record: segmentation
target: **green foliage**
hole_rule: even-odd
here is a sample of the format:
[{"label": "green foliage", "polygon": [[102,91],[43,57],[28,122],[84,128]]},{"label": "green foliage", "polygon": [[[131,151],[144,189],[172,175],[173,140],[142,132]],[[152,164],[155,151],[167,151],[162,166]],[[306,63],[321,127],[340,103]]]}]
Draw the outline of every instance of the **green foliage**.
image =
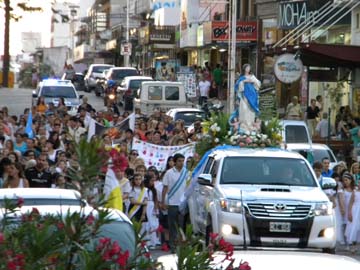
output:
[{"label": "green foliage", "polygon": [[[103,167],[106,166],[109,159],[109,155],[102,147],[102,141],[99,139],[89,142],[83,137],[78,144],[73,144],[73,148],[75,153],[76,160],[73,160],[73,165],[69,169],[68,175],[73,182],[79,183],[81,188],[81,192],[86,199],[91,201],[95,203],[92,194],[92,189],[98,186],[100,179],[104,174],[102,171]],[[97,200],[100,198],[94,198]]]},{"label": "green foliage", "polygon": [[222,112],[215,114],[214,112],[211,116],[209,120],[202,122],[203,135],[196,145],[196,152],[200,156],[204,155],[207,151],[213,148],[218,145],[227,144],[230,142],[228,137],[228,133],[230,128],[228,120],[229,118],[229,114],[223,113]]}]

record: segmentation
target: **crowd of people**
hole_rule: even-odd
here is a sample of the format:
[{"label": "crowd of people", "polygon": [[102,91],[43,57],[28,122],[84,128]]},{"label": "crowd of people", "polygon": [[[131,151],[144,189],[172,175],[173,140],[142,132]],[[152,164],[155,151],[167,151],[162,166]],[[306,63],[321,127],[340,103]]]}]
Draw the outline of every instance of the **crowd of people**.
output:
[{"label": "crowd of people", "polygon": [[331,177],[335,179],[337,183],[337,187],[336,190],[325,191],[333,203],[336,220],[336,237],[339,244],[343,245],[354,254],[357,252],[357,244],[360,243],[360,167],[358,162],[354,162],[349,169],[346,163],[341,161],[332,169],[330,169],[330,160],[327,158],[323,158],[323,160],[314,162],[313,167],[316,175],[321,184],[323,177]]},{"label": "crowd of people", "polygon": [[[88,138],[89,126],[92,118],[106,127],[112,127],[120,123],[130,115],[125,111],[121,116],[109,110],[97,111],[88,103],[88,98],[83,97],[83,102],[79,107],[77,115],[72,116],[67,113],[67,108],[60,103],[58,107],[51,103],[46,106],[41,98],[36,106],[24,110],[22,115],[10,115],[8,107],[0,108],[0,188],[80,188],[80,184],[72,180],[68,175],[69,169],[78,166],[74,142],[79,142],[83,138]],[[159,145],[182,145],[198,139],[197,135],[201,133],[200,122],[196,123],[193,131],[187,131],[182,120],[174,121],[162,111],[157,110],[150,116],[143,115],[137,110],[134,130],[128,129],[117,133],[115,137],[107,132],[101,135],[94,134],[91,139],[101,136],[102,147],[107,151],[116,144],[120,153],[126,160],[127,167],[115,168],[114,172],[121,188],[124,203],[123,210],[129,217],[145,223],[150,247],[168,244],[173,251],[177,225],[173,217],[179,202],[179,195],[184,192],[185,182],[176,191],[172,190],[178,175],[185,163],[187,168],[192,169],[195,163],[196,156],[185,159],[182,155],[168,157],[165,171],[160,171],[154,166],[146,167],[144,161],[139,155],[138,151],[132,148],[133,137],[147,142]],[[170,199],[172,204],[168,206],[167,192],[163,193],[164,186],[172,195]],[[168,212],[172,215],[170,225],[167,216]],[[29,133],[29,122],[30,112],[32,119]],[[105,180],[105,174],[101,178],[103,185]],[[162,230],[158,230],[160,223]],[[100,187],[99,192],[103,192]],[[170,238],[168,231],[170,228]]]}]

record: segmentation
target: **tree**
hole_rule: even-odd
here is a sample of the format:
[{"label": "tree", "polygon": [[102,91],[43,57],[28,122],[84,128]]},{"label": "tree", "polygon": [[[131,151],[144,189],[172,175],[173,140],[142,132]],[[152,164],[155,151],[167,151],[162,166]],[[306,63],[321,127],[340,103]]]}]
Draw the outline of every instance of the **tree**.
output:
[{"label": "tree", "polygon": [[[10,4],[10,0],[2,0],[4,3],[5,19],[4,40],[4,46],[3,67],[3,85],[4,87],[8,87],[8,78],[10,63],[10,41],[9,37],[10,29],[10,19],[13,18],[17,20],[21,17],[18,17],[14,14],[11,13],[13,9]],[[25,0],[25,2],[16,3],[18,4],[16,5],[22,9],[22,10],[30,12],[38,11],[42,11],[42,7],[37,7],[31,6],[28,4],[29,0]]]}]

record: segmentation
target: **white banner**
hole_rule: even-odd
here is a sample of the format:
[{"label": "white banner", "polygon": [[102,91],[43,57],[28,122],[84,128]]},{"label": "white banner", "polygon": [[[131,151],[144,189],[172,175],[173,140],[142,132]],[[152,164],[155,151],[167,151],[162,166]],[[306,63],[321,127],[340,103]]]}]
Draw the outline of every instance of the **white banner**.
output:
[{"label": "white banner", "polygon": [[140,158],[144,159],[146,167],[154,166],[160,171],[164,171],[166,167],[166,163],[169,156],[173,156],[177,153],[180,153],[185,156],[185,161],[189,157],[193,156],[195,152],[195,143],[188,144],[179,146],[165,146],[152,144],[142,141],[138,139],[134,138],[133,140],[132,147],[133,150],[137,150]]}]

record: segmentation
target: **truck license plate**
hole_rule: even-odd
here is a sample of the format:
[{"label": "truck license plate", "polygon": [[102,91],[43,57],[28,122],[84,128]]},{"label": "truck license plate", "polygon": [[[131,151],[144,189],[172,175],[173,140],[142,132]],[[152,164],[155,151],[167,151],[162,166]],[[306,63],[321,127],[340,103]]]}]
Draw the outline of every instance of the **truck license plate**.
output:
[{"label": "truck license plate", "polygon": [[290,232],[291,230],[291,223],[283,222],[270,222],[269,227],[269,231],[272,232]]}]

